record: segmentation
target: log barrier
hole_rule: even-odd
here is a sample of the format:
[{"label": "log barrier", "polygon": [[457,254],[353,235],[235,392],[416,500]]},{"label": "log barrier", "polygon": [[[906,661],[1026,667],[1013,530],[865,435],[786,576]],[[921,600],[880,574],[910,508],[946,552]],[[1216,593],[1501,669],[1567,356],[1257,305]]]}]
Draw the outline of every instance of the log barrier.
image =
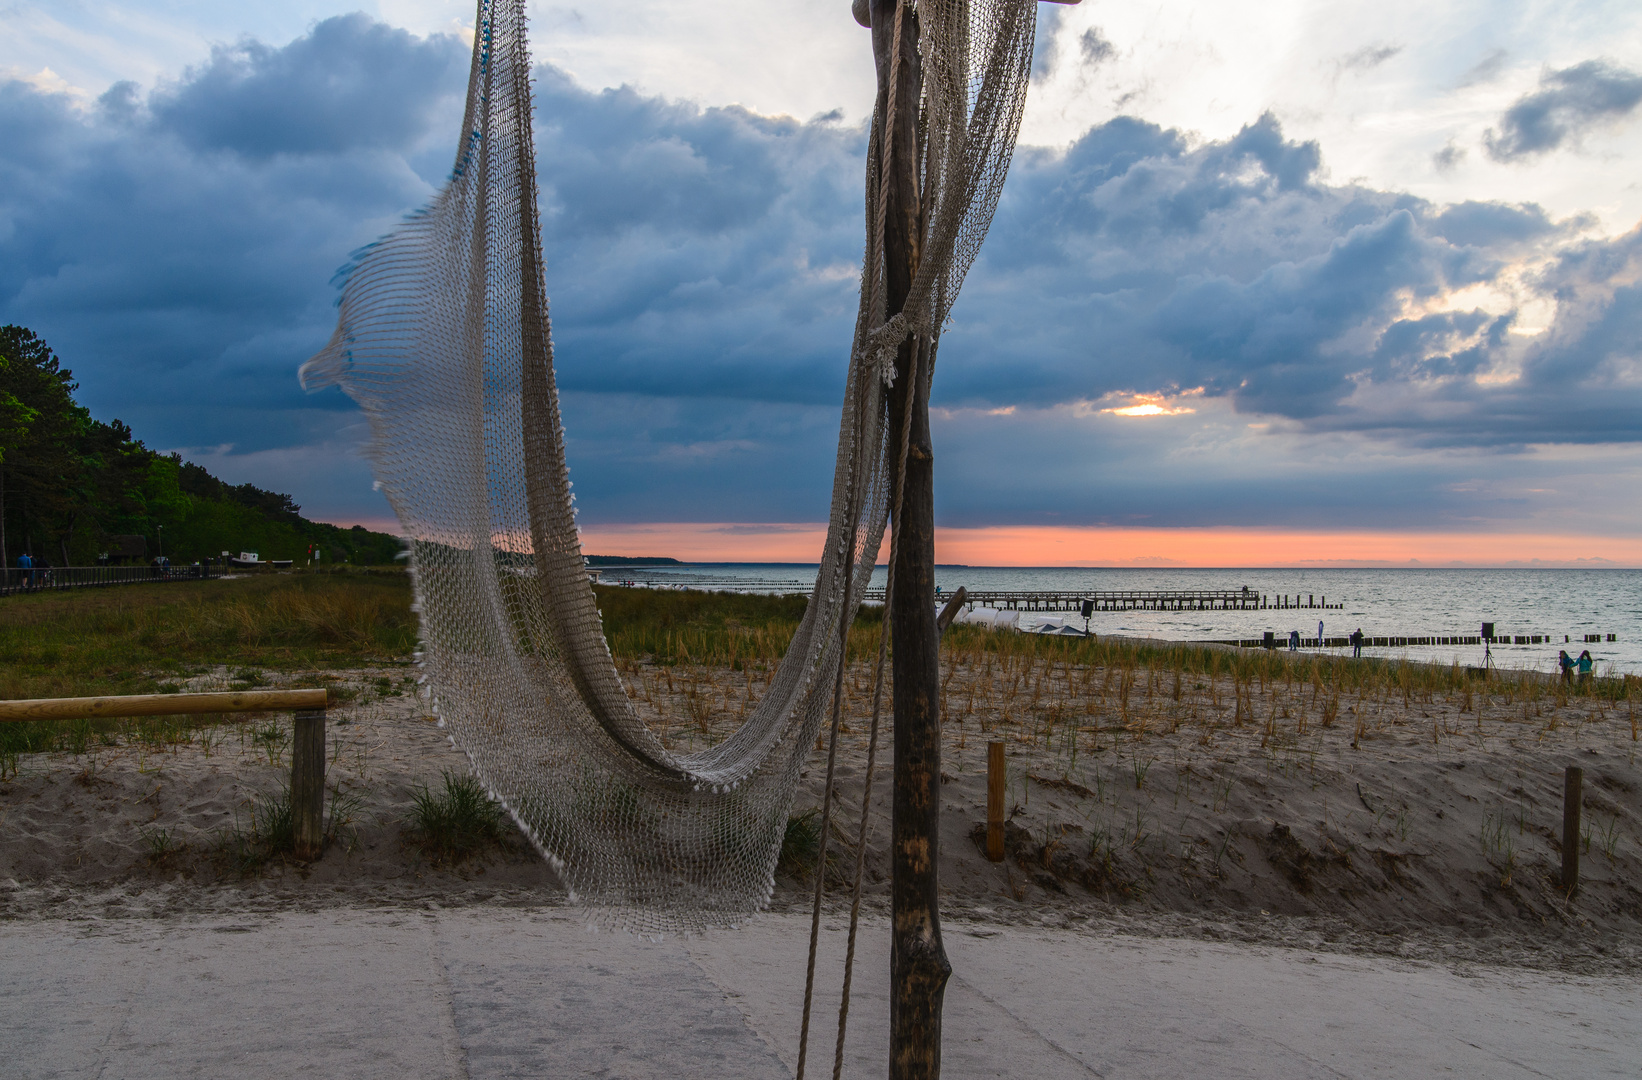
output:
[{"label": "log barrier", "polygon": [[323,817],[325,758],[326,689],[300,689],[178,694],[159,694],[47,699],[0,700],[0,722],[52,721],[162,715],[190,715],[233,712],[293,710],[294,718],[290,793],[295,857],[310,861],[319,857],[323,847]]}]

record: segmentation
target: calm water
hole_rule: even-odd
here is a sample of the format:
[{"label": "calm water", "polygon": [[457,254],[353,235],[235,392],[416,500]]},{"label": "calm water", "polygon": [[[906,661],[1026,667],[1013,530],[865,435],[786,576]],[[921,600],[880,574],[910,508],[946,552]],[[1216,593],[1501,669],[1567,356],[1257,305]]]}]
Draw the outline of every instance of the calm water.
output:
[{"label": "calm water", "polygon": [[[976,567],[938,566],[937,583],[947,594],[961,585],[974,589],[1051,589],[1076,591],[1214,589],[1248,588],[1266,594],[1315,594],[1344,609],[1195,612],[1096,612],[1089,625],[1095,632],[1190,640],[1257,637],[1269,629],[1283,638],[1293,629],[1314,637],[1321,619],[1327,636],[1343,636],[1360,627],[1367,636],[1476,636],[1483,621],[1495,622],[1497,634],[1547,634],[1556,645],[1493,647],[1497,664],[1553,670],[1564,634],[1572,638],[1571,655],[1588,646],[1602,670],[1642,673],[1642,570],[1376,569],[1108,569]],[[813,584],[816,566],[794,564],[703,564],[677,567],[605,570],[605,580],[773,591],[805,591]],[[1446,647],[1364,651],[1438,661],[1480,662],[1482,647]],[[1585,633],[1616,634],[1617,641],[1587,646],[1578,642]],[[1047,618],[1067,617],[1022,615],[1023,626]],[[874,583],[884,584],[881,567]]]}]

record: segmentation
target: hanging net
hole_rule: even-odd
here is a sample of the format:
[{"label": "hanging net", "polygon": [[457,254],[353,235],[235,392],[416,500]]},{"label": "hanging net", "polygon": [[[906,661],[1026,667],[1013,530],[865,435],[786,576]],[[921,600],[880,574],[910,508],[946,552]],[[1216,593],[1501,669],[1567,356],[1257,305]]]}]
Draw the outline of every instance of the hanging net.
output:
[{"label": "hanging net", "polygon": [[727,924],[767,903],[799,771],[828,709],[842,651],[840,638],[867,586],[886,524],[891,465],[886,385],[895,348],[909,336],[921,338],[931,357],[942,324],[986,232],[1007,172],[1028,84],[1036,0],[923,0],[904,18],[903,32],[917,34],[924,89],[919,122],[924,255],[901,311],[884,311],[878,168],[884,117],[875,115],[866,186],[867,241],[859,311],[845,384],[827,540],[806,612],[763,698],[736,732],[706,751],[676,754],[636,714],[609,651],[581,552],[567,467],[543,274],[524,0],[480,0],[463,130],[451,177],[433,203],[356,256],[344,271],[338,327],[328,345],[302,368],[305,386],[338,385],[362,407],[372,428],[368,456],[407,537],[423,639],[419,658],[431,707],[485,784],[554,867],[575,898],[604,921],[647,931]]}]

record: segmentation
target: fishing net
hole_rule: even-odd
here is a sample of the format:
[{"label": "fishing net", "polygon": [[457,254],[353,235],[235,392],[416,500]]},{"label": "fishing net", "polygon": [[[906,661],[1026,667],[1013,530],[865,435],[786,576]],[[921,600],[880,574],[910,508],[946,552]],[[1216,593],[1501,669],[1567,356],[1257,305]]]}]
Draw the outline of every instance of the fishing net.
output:
[{"label": "fishing net", "polygon": [[867,241],[860,306],[845,384],[826,547],[805,615],[761,700],[735,732],[711,749],[671,752],[637,714],[609,651],[580,548],[555,377],[538,214],[528,48],[522,0],[480,0],[462,133],[451,178],[434,201],[344,267],[338,326],[328,345],[302,368],[305,386],[338,385],[363,407],[372,433],[367,455],[408,539],[423,641],[419,658],[431,707],[485,785],[548,859],[573,895],[604,921],[646,931],[725,925],[767,903],[799,772],[827,711],[848,625],[870,578],[886,524],[891,468],[886,359],[907,336],[920,336],[930,351],[988,226],[1007,172],[1028,83],[1036,0],[922,0],[903,21],[918,40],[924,87],[919,123],[924,252],[909,299],[892,319],[884,309],[878,174],[882,117],[874,119],[866,188]]}]

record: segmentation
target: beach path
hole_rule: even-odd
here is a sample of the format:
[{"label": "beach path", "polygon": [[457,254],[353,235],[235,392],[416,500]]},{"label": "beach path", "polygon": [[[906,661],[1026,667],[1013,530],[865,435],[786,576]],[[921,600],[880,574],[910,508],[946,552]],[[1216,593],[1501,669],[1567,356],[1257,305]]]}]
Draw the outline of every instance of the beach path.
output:
[{"label": "beach path", "polygon": [[[808,923],[802,915],[767,915],[741,930],[657,941],[589,931],[569,909],[466,908],[441,910],[322,910],[229,918],[21,921],[0,925],[0,1028],[7,1044],[0,1071],[6,1077],[237,1077],[292,1075],[351,1077],[775,1077],[791,1075],[795,1061]],[[954,1077],[1636,1076],[1642,1056],[1631,1027],[1642,1006],[1642,980],[1625,976],[1579,976],[1469,964],[1458,966],[1204,941],[956,922],[946,932],[955,971],[945,1008],[945,1076]],[[885,929],[876,921],[863,930],[846,1076],[881,1077],[887,1052]],[[844,920],[827,918],[810,1074],[830,1075]]]}]

